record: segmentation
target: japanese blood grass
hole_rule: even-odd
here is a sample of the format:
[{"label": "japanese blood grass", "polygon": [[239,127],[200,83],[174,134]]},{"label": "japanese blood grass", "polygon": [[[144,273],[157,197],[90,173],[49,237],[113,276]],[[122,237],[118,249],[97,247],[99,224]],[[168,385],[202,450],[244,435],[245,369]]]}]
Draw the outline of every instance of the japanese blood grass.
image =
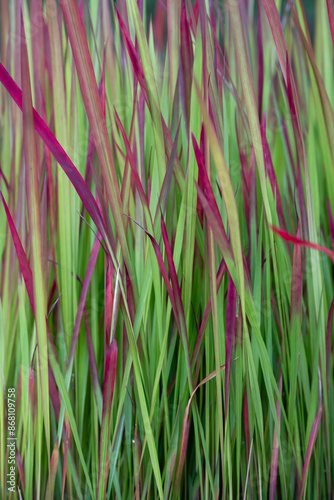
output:
[{"label": "japanese blood grass", "polygon": [[117,3],[68,0],[1,3],[0,126],[0,256],[0,359],[2,374],[0,409],[0,484],[2,499],[7,495],[8,388],[15,387],[16,491],[10,498],[252,498],[329,498],[334,488],[333,283],[334,241],[334,208],[333,179],[334,147],[333,0],[314,1],[314,30],[308,26],[302,0],[163,1],[155,4],[156,13],[150,13],[145,1],[121,0]]}]

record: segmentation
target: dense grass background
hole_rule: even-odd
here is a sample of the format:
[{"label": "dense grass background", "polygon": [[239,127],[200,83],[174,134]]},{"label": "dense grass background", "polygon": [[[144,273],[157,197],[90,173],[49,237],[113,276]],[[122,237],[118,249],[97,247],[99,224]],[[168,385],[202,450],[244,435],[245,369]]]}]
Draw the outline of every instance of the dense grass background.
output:
[{"label": "dense grass background", "polygon": [[2,375],[0,406],[0,497],[7,498],[9,388],[16,388],[16,491],[8,497],[31,498],[331,498],[334,487],[333,327],[334,197],[334,74],[333,69],[334,1],[313,1],[312,11],[306,1],[254,0],[139,2],[132,0],[90,2],[82,0],[1,2],[0,129],[0,223],[1,231],[0,360]]}]

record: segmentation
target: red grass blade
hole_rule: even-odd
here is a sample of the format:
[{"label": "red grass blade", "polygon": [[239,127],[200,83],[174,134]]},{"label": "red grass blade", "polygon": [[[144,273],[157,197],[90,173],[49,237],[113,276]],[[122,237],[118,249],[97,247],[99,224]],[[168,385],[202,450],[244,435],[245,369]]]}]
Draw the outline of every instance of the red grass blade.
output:
[{"label": "red grass blade", "polygon": [[271,230],[279,236],[284,240],[288,242],[292,243],[296,245],[300,245],[304,247],[309,248],[320,251],[324,253],[332,260],[332,261],[334,265],[334,251],[332,251],[322,246],[299,238],[291,235],[285,231],[282,230],[274,226],[270,226]]},{"label": "red grass blade", "polygon": [[227,412],[229,397],[230,380],[232,360],[233,348],[234,335],[236,319],[236,307],[237,295],[233,280],[229,277],[227,297],[226,324],[226,343],[225,347],[226,351],[226,365],[225,388],[225,412]]},{"label": "red grass blade", "polygon": [[328,198],[327,201],[327,207],[329,223],[330,234],[331,238],[331,242],[333,250],[334,250],[334,222],[333,215],[330,204],[330,200]]},{"label": "red grass blade", "polygon": [[70,434],[70,424],[69,424],[67,412],[65,410],[64,421],[65,432],[64,447],[64,455],[63,464],[62,485],[62,499],[64,498],[65,482],[66,478],[67,464],[68,453]]},{"label": "red grass blade", "polygon": [[50,366],[49,368],[49,386],[50,400],[51,400],[55,415],[57,421],[58,421],[60,412],[60,400],[59,395],[52,372]]},{"label": "red grass blade", "polygon": [[[104,239],[108,241],[108,237],[106,233],[104,222],[102,216],[94,198],[79,172],[75,166],[43,120],[37,112],[33,109],[34,125],[35,129],[56,160],[62,168],[70,180],[95,224],[101,233]],[[22,111],[22,92],[16,84],[2,64],[0,62],[0,80],[17,105]]]},{"label": "red grass blade", "polygon": [[114,298],[113,289],[112,279],[113,269],[112,263],[110,259],[105,259],[105,306],[104,310],[105,320],[105,334],[104,336],[105,346],[108,346],[110,343],[111,327],[113,310],[113,302]]},{"label": "red grass blade", "polygon": [[186,10],[185,0],[182,0],[181,9],[180,32],[181,39],[180,40],[180,48],[182,68],[184,95],[185,115],[186,119],[187,129],[189,128],[190,112],[191,91],[192,85],[192,78],[193,62],[194,58],[193,53],[191,36]]},{"label": "red grass blade", "polygon": [[0,195],[6,214],[9,226],[12,236],[20,267],[21,272],[23,277],[31,306],[34,315],[35,314],[34,299],[33,293],[32,274],[31,269],[24,250],[13,220],[10,213],[7,205],[3,196],[2,192],[0,190]]},{"label": "red grass blade", "polygon": [[276,0],[262,0],[262,4],[265,10],[267,18],[269,22],[273,37],[277,52],[278,57],[283,75],[286,84],[287,79],[286,72],[286,58],[287,48],[286,44],[283,30],[280,18],[275,1]]},{"label": "red grass blade", "polygon": [[199,184],[196,184],[199,198],[203,208],[207,215],[208,222],[222,251],[224,257],[226,258],[226,254],[231,259],[233,258],[229,242],[228,242],[226,233],[214,195],[206,170],[203,157],[194,136],[192,135],[193,146],[198,166],[198,176],[201,180],[203,187],[203,191],[200,189]]},{"label": "red grass blade", "polygon": [[327,387],[329,391],[329,382],[328,384],[329,376],[330,362],[331,348],[332,334],[333,328],[334,306],[334,299],[333,297],[329,311],[327,320],[326,341],[326,373]]},{"label": "red grass blade", "polygon": [[329,20],[330,28],[333,44],[334,47],[334,6],[332,0],[326,0],[327,4],[328,16]]}]

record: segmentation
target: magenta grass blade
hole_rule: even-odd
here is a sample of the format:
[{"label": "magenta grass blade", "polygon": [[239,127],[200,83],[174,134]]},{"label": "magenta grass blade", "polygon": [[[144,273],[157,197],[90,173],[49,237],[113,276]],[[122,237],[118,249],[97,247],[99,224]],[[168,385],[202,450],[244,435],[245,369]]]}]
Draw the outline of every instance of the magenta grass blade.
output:
[{"label": "magenta grass blade", "polygon": [[199,171],[199,177],[203,186],[203,193],[202,191],[197,183],[196,184],[198,193],[203,209],[208,212],[207,216],[208,222],[215,236],[219,239],[222,253],[226,256],[226,253],[232,260],[232,254],[225,230],[215,198],[208,177],[204,163],[204,159],[194,136],[192,134],[192,140]]},{"label": "magenta grass blade", "polygon": [[51,400],[55,415],[56,419],[56,421],[58,421],[60,412],[60,400],[58,391],[54,379],[53,374],[50,367],[49,368],[49,386],[50,400]]},{"label": "magenta grass blade", "polygon": [[329,311],[327,320],[326,339],[326,373],[327,387],[329,391],[329,377],[330,361],[331,351],[332,333],[333,327],[334,305],[334,299],[333,297]]},{"label": "magenta grass blade", "polygon": [[[35,110],[33,110],[34,124],[36,131],[68,177],[76,190],[84,205],[105,240],[108,240],[105,229],[105,225],[102,217],[94,198],[81,175],[72,162],[64,150],[40,116]],[[0,62],[0,80],[17,105],[22,111],[22,91],[16,84],[2,64]]]},{"label": "magenta grass blade", "polygon": [[334,8],[333,1],[331,0],[326,0],[327,4],[328,17],[329,21],[330,28],[333,45],[334,47]]},{"label": "magenta grass blade", "polygon": [[117,343],[115,339],[113,339],[107,350],[104,374],[103,395],[103,405],[101,425],[99,461],[99,473],[97,494],[97,498],[101,499],[106,497],[106,490],[108,475],[108,460],[109,448],[110,426],[111,407],[113,398],[114,388],[116,376],[117,354]]},{"label": "magenta grass blade", "polygon": [[[270,472],[269,499],[270,500],[275,500],[276,487],[277,481],[278,462],[279,456],[279,445],[276,427],[274,429],[272,449],[271,463]],[[280,432],[281,416],[281,407],[277,399],[276,405],[276,409],[277,419],[279,427]],[[279,391],[281,397],[282,395],[282,376],[281,374],[279,384]]]},{"label": "magenta grass blade", "polygon": [[275,1],[276,0],[262,0],[262,4],[265,10],[268,21],[269,22],[273,37],[277,52],[278,57],[283,75],[286,84],[286,56],[287,48],[286,44],[283,30],[280,18]]},{"label": "magenta grass blade", "polygon": [[329,223],[330,234],[331,238],[331,242],[333,250],[334,250],[334,222],[333,215],[330,204],[330,200],[328,198],[327,203],[327,208]]},{"label": "magenta grass blade", "polygon": [[271,230],[279,236],[285,241],[292,243],[296,245],[300,245],[304,247],[313,249],[325,253],[332,261],[334,265],[334,251],[332,251],[320,245],[299,238],[291,235],[285,231],[282,230],[274,226],[270,226]]},{"label": "magenta grass blade", "polygon": [[106,263],[105,276],[105,306],[104,310],[105,320],[105,334],[104,336],[105,346],[109,346],[110,342],[111,328],[113,308],[113,299],[114,301],[113,286],[112,280],[113,270],[112,263],[110,259],[105,259]]},{"label": "magenta grass blade", "polygon": [[183,80],[184,92],[183,92],[185,101],[184,105],[186,113],[185,114],[187,126],[187,130],[189,128],[190,112],[191,91],[192,85],[192,80],[193,62],[194,58],[193,53],[191,36],[186,10],[186,4],[185,0],[182,0],[181,7],[180,34],[180,48]]},{"label": "magenta grass blade", "polygon": [[25,284],[32,310],[35,315],[34,298],[33,291],[32,274],[31,269],[24,250],[13,220],[10,213],[7,205],[3,196],[2,192],[0,190],[0,195],[6,214],[9,226],[12,236],[15,248],[19,262],[21,271]]}]

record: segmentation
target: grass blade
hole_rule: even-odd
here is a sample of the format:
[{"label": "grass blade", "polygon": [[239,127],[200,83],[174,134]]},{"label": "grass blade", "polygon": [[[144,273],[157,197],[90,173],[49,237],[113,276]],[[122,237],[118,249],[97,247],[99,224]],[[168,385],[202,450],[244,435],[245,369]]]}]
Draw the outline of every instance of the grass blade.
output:
[{"label": "grass blade", "polygon": [[[23,78],[23,91],[22,100],[24,131],[23,139],[26,169],[26,184],[30,240],[32,264],[33,291],[37,332],[39,371],[43,412],[43,418],[45,429],[45,434],[48,451],[48,460],[50,460],[50,427],[49,402],[48,352],[46,322],[45,285],[44,274],[45,258],[42,254],[41,229],[41,221],[38,176],[38,170],[36,144],[33,115],[28,57],[26,45],[22,44],[21,54],[22,62],[21,70]],[[22,31],[23,37],[25,40],[25,33],[22,19]]]}]

